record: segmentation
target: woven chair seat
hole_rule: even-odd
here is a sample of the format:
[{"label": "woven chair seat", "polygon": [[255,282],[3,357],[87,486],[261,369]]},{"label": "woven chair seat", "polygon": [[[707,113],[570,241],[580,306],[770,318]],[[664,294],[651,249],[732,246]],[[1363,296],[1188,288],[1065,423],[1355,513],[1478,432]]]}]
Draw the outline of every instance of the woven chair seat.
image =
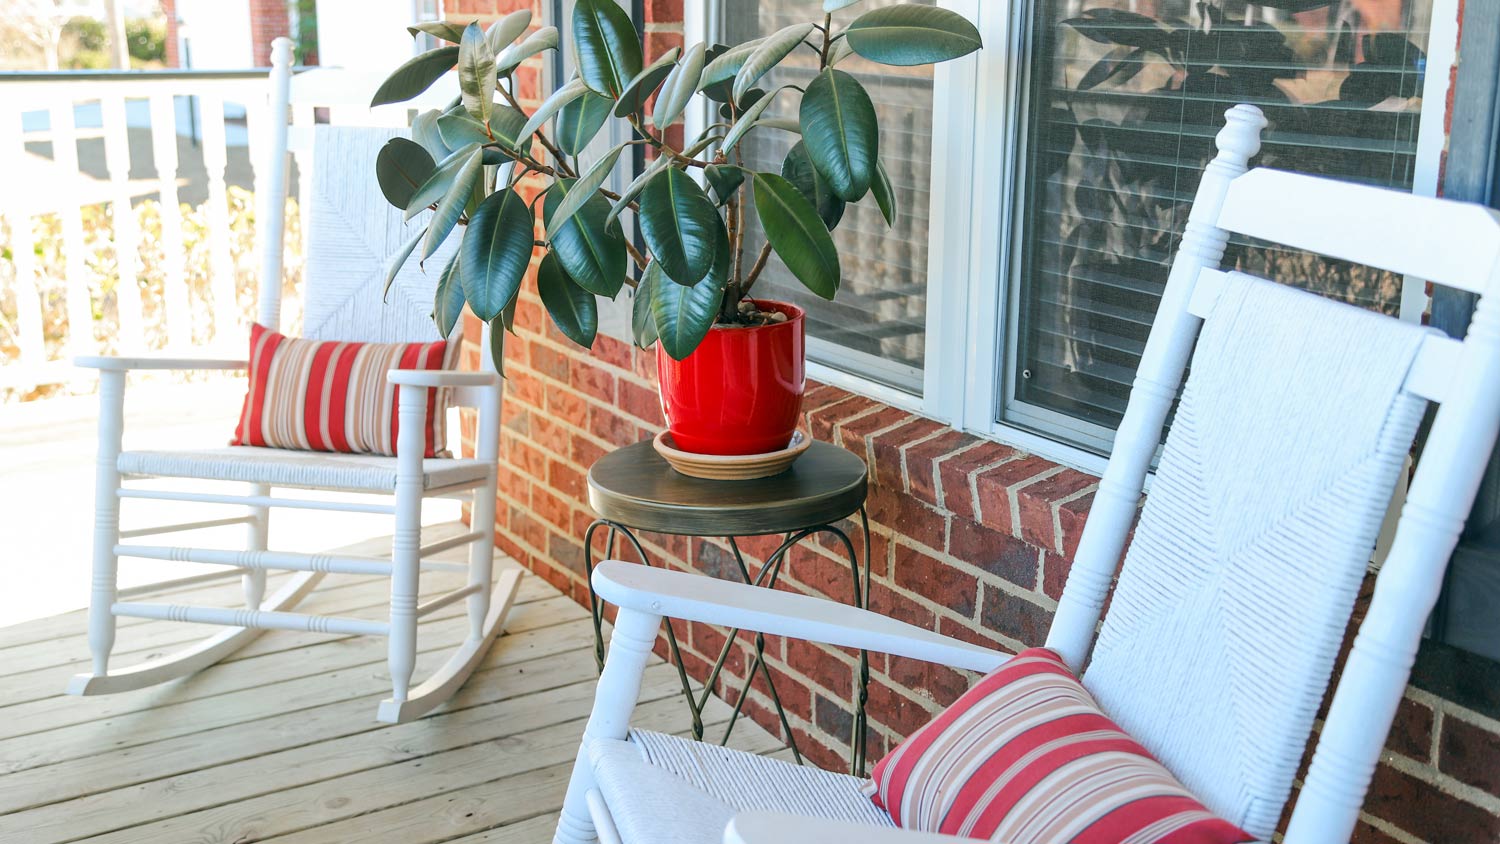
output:
[{"label": "woven chair seat", "polygon": [[[163,451],[125,451],[119,455],[117,467],[126,476],[171,477],[262,483],[277,486],[390,494],[396,485],[396,457],[291,450],[243,446],[207,449]],[[423,460],[423,488],[432,489],[482,480],[488,469],[483,461],[472,459],[436,458]]]},{"label": "woven chair seat", "polygon": [[632,730],[629,742],[598,740],[589,745],[597,783],[624,844],[698,844],[721,841],[724,828],[736,813],[748,811],[771,811],[885,827],[893,826],[890,818],[859,790],[865,780],[705,743],[649,731]]}]

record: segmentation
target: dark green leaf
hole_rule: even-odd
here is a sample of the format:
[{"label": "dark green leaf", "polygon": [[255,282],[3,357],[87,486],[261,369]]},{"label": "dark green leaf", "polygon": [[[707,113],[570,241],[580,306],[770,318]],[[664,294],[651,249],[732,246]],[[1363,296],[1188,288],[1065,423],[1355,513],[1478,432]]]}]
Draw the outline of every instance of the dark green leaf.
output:
[{"label": "dark green leaf", "polygon": [[591,347],[597,331],[598,321],[598,309],[594,294],[584,289],[571,279],[553,253],[548,253],[541,261],[537,275],[538,292],[545,308],[560,331],[580,346]]},{"label": "dark green leaf", "polygon": [[483,152],[476,148],[455,174],[452,182],[447,191],[438,203],[428,228],[423,247],[423,260],[431,256],[441,245],[456,224],[459,217],[468,205],[483,173]]},{"label": "dark green leaf", "polygon": [[873,179],[878,158],[878,130],[875,111],[869,95],[853,76],[843,71],[829,69],[822,72],[807,88],[801,103],[799,121],[808,153],[813,162],[830,183],[838,196],[846,201],[857,201],[867,192]]},{"label": "dark green leaf", "polygon": [[664,82],[653,109],[652,123],[659,128],[666,128],[681,115],[697,88],[706,60],[705,44],[697,43],[688,49],[681,62],[673,67]]},{"label": "dark green leaf", "polygon": [[522,112],[508,106],[498,104],[494,106],[489,125],[490,131],[501,145],[509,150],[514,150],[518,147],[527,118]]},{"label": "dark green leaf", "polygon": [[643,111],[647,101],[673,70],[677,59],[681,52],[679,48],[673,47],[632,79],[620,95],[613,112],[616,117],[624,117]]},{"label": "dark green leaf", "polygon": [[[616,296],[624,282],[628,259],[624,238],[618,225],[610,226],[606,222],[610,207],[608,200],[596,191],[572,217],[562,222],[551,239],[551,254],[555,255],[568,275],[579,285],[592,293],[612,298]],[[544,216],[550,231],[555,211],[576,184],[576,179],[559,179],[545,197]]]},{"label": "dark green leaf", "polygon": [[460,273],[460,255],[456,251],[441,274],[435,295],[434,312],[434,319],[441,336],[445,338],[450,336],[462,313],[465,302]]},{"label": "dark green leaf", "polygon": [[652,307],[654,287],[660,280],[661,275],[659,266],[653,262],[642,275],[635,289],[632,304],[632,333],[635,344],[640,348],[647,349],[658,340],[658,332]]},{"label": "dark green leaf", "polygon": [[853,21],[845,31],[845,37],[854,51],[863,57],[883,64],[902,66],[924,65],[958,58],[978,50],[982,45],[982,40],[976,27],[960,14],[939,7],[898,4],[868,11]]},{"label": "dark green leaf", "polygon": [[757,173],[754,177],[755,206],[768,242],[795,276],[812,292],[825,299],[833,299],[839,287],[841,276],[839,257],[831,236],[811,204],[789,180],[773,174]]},{"label": "dark green leaf", "polygon": [[613,225],[621,214],[640,194],[644,189],[646,185],[671,163],[671,158],[666,156],[659,156],[648,164],[641,174],[632,181],[621,194],[620,199],[615,201],[606,220],[607,225]]},{"label": "dark green leaf", "polygon": [[383,300],[388,294],[389,290],[397,276],[412,252],[425,235],[425,228],[414,233],[387,262],[383,292]]},{"label": "dark green leaf", "polygon": [[1122,46],[1114,49],[1094,64],[1077,83],[1077,91],[1087,91],[1118,76],[1120,82],[1125,82],[1137,75],[1145,66],[1145,59],[1148,54],[1147,50]]},{"label": "dark green leaf", "polygon": [[503,315],[489,321],[489,346],[490,356],[496,370],[503,378],[505,370],[504,365],[505,331],[509,327],[505,322],[505,316]]},{"label": "dark green leaf", "polygon": [[451,155],[453,148],[448,147],[442,140],[437,125],[437,121],[443,113],[435,109],[430,109],[417,115],[412,124],[412,138],[424,148],[435,161],[441,161]]},{"label": "dark green leaf", "polygon": [[558,89],[539,106],[517,134],[528,139],[562,108],[586,93],[588,89],[581,79],[574,78]]},{"label": "dark green leaf", "polygon": [[383,195],[394,207],[405,210],[415,192],[436,170],[436,164],[433,159],[421,145],[405,138],[390,139],[381,149],[376,158],[377,179]]},{"label": "dark green leaf", "polygon": [[556,49],[560,39],[558,28],[551,26],[547,26],[538,30],[519,43],[506,48],[496,58],[497,73],[502,76],[509,76],[525,61],[535,55],[549,49]]},{"label": "dark green leaf", "polygon": [[727,203],[744,181],[747,171],[743,168],[733,165],[708,165],[704,170],[706,178],[720,206]]},{"label": "dark green leaf", "polygon": [[728,75],[721,78],[714,82],[705,81],[710,66],[717,60],[729,52],[731,48],[722,44],[715,44],[707,49],[705,57],[705,67],[697,85],[698,90],[710,99],[719,102],[727,102],[731,99],[733,79],[739,65],[735,65],[733,70],[728,71]]},{"label": "dark green leaf", "polygon": [[475,23],[471,23],[464,29],[458,61],[458,77],[463,104],[470,115],[482,125],[489,120],[494,97],[496,83],[495,62],[494,57],[486,43],[483,30]]},{"label": "dark green leaf", "polygon": [[[673,359],[682,360],[696,348],[715,322],[723,296],[723,283],[709,277],[691,286],[669,283],[661,272],[657,270],[657,277],[652,283],[651,308],[659,339],[663,348]],[[647,269],[647,274],[651,274],[657,265],[654,261]],[[728,251],[727,238],[724,251]]]},{"label": "dark green leaf", "polygon": [[445,21],[429,21],[415,24],[407,27],[407,31],[415,38],[419,33],[425,33],[454,44],[460,44],[464,28],[456,24]]},{"label": "dark green leaf", "polygon": [[556,143],[563,152],[575,156],[588,146],[610,115],[613,104],[608,98],[587,91],[580,97],[566,104],[558,114]]},{"label": "dark green leaf", "polygon": [[751,90],[755,83],[796,49],[815,30],[812,23],[804,23],[787,26],[766,37],[747,58],[735,75],[732,93],[736,101],[740,100]]},{"label": "dark green leaf", "polygon": [[642,56],[638,35],[627,13],[611,0],[576,0],[572,21],[577,62],[583,79],[596,93],[616,98],[642,69]]},{"label": "dark green leaf", "polygon": [[699,83],[699,90],[712,99],[722,102],[728,102],[732,97],[733,81],[740,69],[765,39],[761,38],[746,42],[731,48],[724,48],[718,55],[710,57]]},{"label": "dark green leaf", "polygon": [[483,124],[476,120],[466,112],[446,114],[438,118],[437,125],[440,136],[448,147],[456,149],[471,143],[484,144],[490,143],[491,139]]},{"label": "dark green leaf", "polygon": [[1065,20],[1063,24],[1072,27],[1081,35],[1097,43],[1126,45],[1145,49],[1165,55],[1171,41],[1168,31],[1154,19],[1137,13],[1116,9],[1098,8],[1084,11],[1079,17]]},{"label": "dark green leaf", "polygon": [[525,200],[513,190],[503,190],[487,197],[471,219],[460,250],[462,258],[462,283],[466,299],[477,317],[486,321],[494,320],[517,294],[530,263],[534,242],[534,217]]},{"label": "dark green leaf", "polygon": [[529,9],[522,9],[506,15],[492,24],[486,34],[486,42],[492,55],[498,56],[504,49],[512,44],[527,28],[531,24],[532,14]]},{"label": "dark green leaf", "polygon": [[663,272],[678,284],[693,285],[703,278],[713,267],[716,254],[715,230],[721,225],[716,208],[690,176],[677,168],[668,168],[664,173],[648,182],[641,194],[639,219],[642,236],[655,259],[661,263]]},{"label": "dark green leaf", "polygon": [[458,173],[479,148],[477,144],[469,144],[451,154],[437,165],[436,170],[415,192],[409,202],[404,215],[404,220],[409,220],[425,209],[443,198]]},{"label": "dark green leaf", "polygon": [[783,162],[782,175],[795,186],[814,207],[828,229],[832,230],[842,218],[846,203],[835,194],[825,178],[817,171],[806,152],[804,143],[799,141],[789,152]]},{"label": "dark green leaf", "polygon": [[595,193],[607,179],[627,144],[620,144],[610,150],[577,179],[574,189],[557,205],[549,215],[547,221],[547,234],[549,239],[556,237],[558,231]]},{"label": "dark green leaf", "polygon": [[406,101],[424,92],[439,78],[454,66],[458,60],[459,46],[437,48],[417,56],[398,67],[381,85],[372,97],[371,107],[387,104]]},{"label": "dark green leaf", "polygon": [[893,227],[897,212],[893,187],[888,174],[882,163],[877,165],[877,176],[871,187],[871,191],[888,225]]},{"label": "dark green leaf", "polygon": [[726,153],[733,149],[756,124],[759,119],[783,88],[779,88],[774,91],[759,98],[743,112],[724,137],[720,148]]}]

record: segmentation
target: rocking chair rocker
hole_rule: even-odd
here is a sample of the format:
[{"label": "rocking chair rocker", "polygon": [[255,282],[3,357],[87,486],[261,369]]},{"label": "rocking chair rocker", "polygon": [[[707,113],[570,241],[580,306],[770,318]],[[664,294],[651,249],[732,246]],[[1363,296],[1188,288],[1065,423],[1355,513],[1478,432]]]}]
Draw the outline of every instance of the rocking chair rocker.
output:
[{"label": "rocking chair rocker", "polygon": [[[378,720],[397,723],[421,716],[447,700],[470,675],[503,625],[520,581],[516,568],[492,577],[501,386],[487,344],[481,372],[390,370],[388,380],[398,386],[396,456],[335,454],[243,446],[177,451],[128,451],[121,448],[126,374],[142,370],[245,370],[245,359],[88,357],[77,362],[100,373],[100,408],[93,569],[88,639],[93,671],[73,677],[67,692],[81,696],[125,692],[183,677],[221,660],[269,629],[387,636],[393,694],[378,707]],[[374,159],[380,147],[400,129],[377,128],[385,119],[404,124],[405,113],[372,116],[367,105],[373,81],[339,70],[317,70],[292,78],[290,42],[283,38],[273,42],[270,98],[271,141],[261,200],[263,270],[259,290],[258,323],[279,331],[287,157],[295,150],[301,173],[309,246],[304,276],[304,336],[354,342],[429,342],[440,339],[430,316],[437,274],[423,275],[412,261],[396,278],[382,304],[385,260],[407,236],[399,212],[393,212],[374,187]],[[178,606],[117,600],[116,571],[120,556],[236,566],[243,570],[245,609]],[[268,551],[268,512],[276,507],[392,515],[394,526],[391,558]],[[244,551],[121,543],[119,501],[131,498],[242,505],[246,515],[131,531],[131,536],[237,523],[248,525]],[[109,659],[119,615],[223,625],[229,628],[179,653],[129,668],[110,670]],[[290,611],[329,572],[391,577],[389,620],[316,616]],[[424,435],[429,389],[450,390],[455,404],[478,409],[476,456],[470,459],[424,458]],[[461,600],[466,602],[469,635],[442,667],[415,689],[408,688],[415,667],[417,622],[421,616]],[[422,545],[421,503],[428,497],[464,497],[473,503],[470,533]],[[462,567],[423,559],[468,543],[468,585],[417,605],[420,569]],[[245,495],[134,489],[121,482],[129,476],[247,482]],[[394,503],[368,503],[272,495],[276,487],[394,495]],[[313,127],[313,107],[330,107],[335,119],[360,123],[360,128]],[[267,569],[299,572],[268,599],[265,595]]]},{"label": "rocking chair rocker", "polygon": [[[1407,680],[1423,628],[1500,427],[1500,223],[1489,209],[1248,166],[1266,121],[1256,108],[1233,107],[1201,183],[1122,422],[1046,644],[1077,671],[1102,708],[1216,814],[1259,838],[1270,839],[1287,802],[1379,531],[1427,403],[1439,405],[1366,615],[1343,670],[1284,840],[1289,844],[1348,841]],[[671,571],[605,561],[592,574],[597,594],[620,607],[610,650],[556,833],[558,844],[662,842],[934,844],[968,839],[900,830],[859,791],[861,780],[630,728],[643,668],[664,617],[893,654],[984,673],[1006,663],[1008,656],[853,607]],[[1219,269],[1231,232],[1482,294],[1468,337],[1463,341],[1305,292]],[[1119,565],[1147,474],[1191,355],[1193,367],[1128,555]],[[1118,568],[1119,582],[1101,627],[1100,615]]]}]

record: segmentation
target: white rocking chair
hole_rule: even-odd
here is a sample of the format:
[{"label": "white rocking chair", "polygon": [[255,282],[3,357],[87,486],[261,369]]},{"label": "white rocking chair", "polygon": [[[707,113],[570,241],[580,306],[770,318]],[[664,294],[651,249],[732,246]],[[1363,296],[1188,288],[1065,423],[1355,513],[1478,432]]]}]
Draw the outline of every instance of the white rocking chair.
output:
[{"label": "white rocking chair", "polygon": [[[378,707],[378,720],[395,723],[419,717],[447,700],[472,672],[502,627],[519,585],[519,571],[510,569],[491,582],[501,386],[486,349],[483,372],[392,370],[388,379],[399,386],[396,457],[336,454],[238,446],[178,451],[127,451],[122,449],[124,389],[128,372],[144,370],[244,370],[246,359],[88,357],[77,363],[99,371],[100,410],[93,568],[88,640],[93,672],[73,677],[67,692],[84,696],[128,691],[183,677],[218,661],[270,629],[387,636],[393,694]],[[404,124],[405,114],[371,115],[366,104],[375,81],[342,71],[320,70],[292,78],[289,40],[279,39],[273,44],[270,95],[271,138],[261,199],[263,270],[259,289],[258,322],[279,328],[288,152],[298,153],[309,245],[304,275],[304,337],[365,342],[429,342],[440,338],[430,316],[437,273],[421,274],[414,260],[397,276],[383,305],[384,262],[407,237],[400,214],[385,204],[374,184],[374,160],[379,148],[400,129],[312,127],[314,107],[331,107],[336,118],[376,125],[386,120]],[[244,610],[118,601],[116,573],[120,556],[236,566],[243,569]],[[276,507],[392,515],[394,524],[391,558],[268,551],[269,512]],[[134,530],[130,537],[242,522],[248,526],[245,551],[121,543],[119,501],[134,498],[244,506],[245,515]],[[177,654],[112,671],[108,664],[119,615],[223,625],[229,628]],[[391,595],[389,620],[317,616],[290,611],[329,572],[390,576]],[[455,404],[478,409],[476,456],[470,459],[424,459],[424,432],[429,388],[450,390]],[[417,618],[461,600],[466,601],[469,635],[441,668],[414,690],[409,688],[415,667]],[[473,503],[470,533],[424,545],[420,534],[423,498],[466,497]],[[452,567],[423,558],[469,544],[468,585],[417,605],[420,569]],[[245,482],[250,492],[242,495],[132,488],[121,481],[132,476]],[[392,504],[273,495],[276,487],[394,495]],[[265,597],[267,569],[300,572],[272,596]],[[431,260],[446,261],[453,242]],[[288,128],[289,109],[298,127]]]},{"label": "white rocking chair", "polygon": [[[1324,844],[1349,840],[1454,545],[1500,427],[1500,222],[1488,209],[1270,170],[1246,171],[1265,122],[1258,109],[1238,105],[1218,138],[1219,154],[1205,172],[1109,461],[1046,644],[1062,654],[1106,710],[1217,814],[1264,840],[1272,836],[1290,792],[1379,530],[1427,402],[1440,403],[1367,612],[1346,664],[1286,834],[1287,844]],[[861,794],[854,778],[629,728],[642,671],[663,618],[682,619],[899,655],[985,673],[1009,656],[858,609],[802,596],[619,562],[604,562],[592,575],[598,594],[620,607],[607,661],[556,832],[560,844],[665,842],[933,844],[958,838],[899,830]],[[1318,296],[1218,269],[1231,232],[1468,290],[1484,297],[1463,342]],[[1193,368],[1129,553],[1119,568],[1145,479],[1191,353]],[[1101,628],[1101,610],[1118,567],[1120,581]]]}]

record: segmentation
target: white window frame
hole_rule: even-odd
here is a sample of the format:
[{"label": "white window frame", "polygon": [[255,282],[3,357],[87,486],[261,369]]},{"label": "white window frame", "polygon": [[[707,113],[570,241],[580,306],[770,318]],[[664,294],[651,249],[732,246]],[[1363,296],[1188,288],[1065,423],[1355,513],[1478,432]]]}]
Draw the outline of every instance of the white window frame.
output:
[{"label": "white window frame", "polygon": [[[1101,473],[1108,458],[1101,454],[998,419],[1007,387],[1001,359],[1008,348],[1009,311],[1016,306],[1016,227],[1013,220],[1026,107],[1024,86],[1030,56],[1024,54],[1033,0],[1011,4],[984,0],[938,0],[937,5],[965,16],[978,26],[986,49],[934,68],[932,185],[944,187],[930,192],[927,333],[923,395],[915,396],[855,374],[813,362],[808,363],[808,376],[1087,472]],[[1459,39],[1459,0],[1434,0],[1413,193],[1436,196],[1442,155],[1446,142],[1446,106]],[[685,0],[684,30],[688,41],[715,41],[721,32],[718,9],[721,0]],[[1416,322],[1428,308],[1424,281],[1408,278],[1402,288],[1401,317]],[[688,111],[689,134],[706,125],[706,106]],[[1055,424],[1087,435],[1086,424],[1058,414]],[[1095,430],[1094,442],[1106,451],[1109,437],[1099,437]]]}]

